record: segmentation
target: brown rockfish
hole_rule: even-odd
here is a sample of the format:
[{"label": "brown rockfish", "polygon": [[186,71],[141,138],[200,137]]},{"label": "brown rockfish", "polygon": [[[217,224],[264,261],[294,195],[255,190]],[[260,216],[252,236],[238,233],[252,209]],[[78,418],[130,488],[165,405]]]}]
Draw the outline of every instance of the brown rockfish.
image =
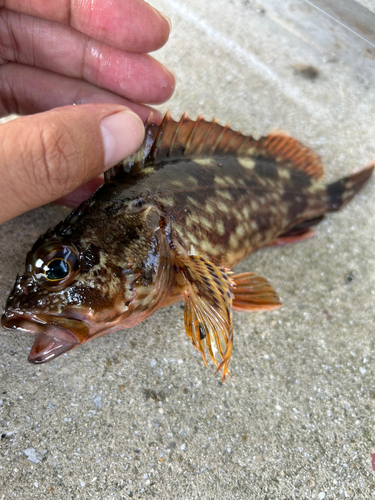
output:
[{"label": "brown rockfish", "polygon": [[321,160],[315,152],[282,132],[255,139],[203,119],[191,120],[185,115],[176,123],[167,112],[161,125],[146,122],[145,141],[140,150],[107,172],[104,184],[62,222],[38,239],[26,257],[26,272],[17,279],[6,305],[2,327],[37,334],[29,356],[31,363],[43,363],[97,337],[138,324],[160,308],[180,300],[185,300],[185,329],[193,344],[201,354],[205,363],[207,354],[226,378],[233,343],[232,310],[247,311],[277,308],[281,305],[276,292],[266,280],[252,273],[232,274],[229,270],[256,249],[277,242],[295,241],[309,236],[312,226],[320,222],[325,213],[337,210],[350,200],[371,175],[373,166],[330,184],[324,183]]}]

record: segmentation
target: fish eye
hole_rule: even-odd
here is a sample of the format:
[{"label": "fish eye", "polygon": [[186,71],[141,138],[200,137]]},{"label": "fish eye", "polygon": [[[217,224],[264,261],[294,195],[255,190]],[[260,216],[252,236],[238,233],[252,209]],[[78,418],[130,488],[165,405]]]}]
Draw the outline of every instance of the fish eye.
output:
[{"label": "fish eye", "polygon": [[60,258],[56,258],[49,262],[45,268],[45,276],[48,281],[58,281],[68,276],[70,272],[70,266],[68,262]]},{"label": "fish eye", "polygon": [[61,290],[71,283],[77,275],[80,269],[80,263],[78,251],[72,244],[68,245],[57,240],[43,243],[34,253],[32,257],[32,266],[35,279],[45,288],[56,291]]}]

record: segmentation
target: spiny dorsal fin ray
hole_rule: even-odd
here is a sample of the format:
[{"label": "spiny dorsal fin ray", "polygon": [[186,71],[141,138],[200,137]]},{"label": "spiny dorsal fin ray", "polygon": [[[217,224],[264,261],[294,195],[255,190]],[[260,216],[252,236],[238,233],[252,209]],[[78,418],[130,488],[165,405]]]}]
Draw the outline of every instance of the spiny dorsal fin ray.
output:
[{"label": "spiny dorsal fin ray", "polygon": [[206,354],[207,352],[218,371],[222,369],[222,380],[229,373],[228,366],[232,351],[233,339],[232,310],[231,306],[232,296],[231,290],[232,284],[225,272],[204,258],[196,255],[184,256],[178,255],[177,262],[185,279],[185,290],[184,294],[185,304],[185,329],[192,343],[201,354],[204,362],[207,367]]},{"label": "spiny dorsal fin ray", "polygon": [[145,165],[158,163],[167,160],[213,156],[230,155],[246,158],[262,157],[274,160],[285,168],[300,170],[317,180],[323,176],[323,170],[322,163],[318,154],[295,139],[282,132],[274,132],[257,140],[250,136],[245,136],[239,132],[232,130],[228,125],[224,126],[218,124],[216,119],[208,123],[200,114],[196,120],[191,120],[185,112],[179,122],[173,121],[169,110],[165,115],[161,124],[157,125],[152,122],[152,114],[145,123],[145,139],[139,151],[134,155],[126,159],[105,173],[106,182],[112,180],[118,176],[123,176],[140,172]]}]

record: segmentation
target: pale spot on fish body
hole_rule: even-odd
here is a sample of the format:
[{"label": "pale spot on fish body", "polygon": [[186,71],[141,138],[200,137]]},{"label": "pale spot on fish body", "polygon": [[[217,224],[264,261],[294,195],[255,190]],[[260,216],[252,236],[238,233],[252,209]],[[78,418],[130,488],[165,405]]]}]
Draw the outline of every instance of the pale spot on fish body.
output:
[{"label": "pale spot on fish body", "polygon": [[245,234],[245,230],[244,226],[240,225],[238,225],[235,231],[236,235],[240,238],[243,238]]},{"label": "pale spot on fish body", "polygon": [[279,201],[284,193],[284,191],[280,191],[280,193],[270,193],[270,196],[273,200],[278,201]]},{"label": "pale spot on fish body", "polygon": [[270,212],[276,215],[278,215],[279,211],[279,208],[275,205],[271,205],[268,207]]},{"label": "pale spot on fish body", "polygon": [[[253,159],[249,158],[244,158],[240,157],[236,159],[238,160],[238,161],[241,166],[247,169],[253,169],[255,165],[255,161]],[[249,150],[247,151],[253,151],[253,149]],[[251,154],[253,153],[248,153]]]},{"label": "pale spot on fish body", "polygon": [[244,208],[243,206],[241,213],[242,211],[243,216],[247,219],[249,217],[250,213],[250,211],[248,207],[246,205]]},{"label": "pale spot on fish body", "polygon": [[183,228],[178,224],[176,223],[173,224],[173,229],[177,232],[180,237],[183,236],[184,232]]},{"label": "pale spot on fish body", "polygon": [[224,235],[225,233],[225,229],[224,225],[222,221],[217,221],[216,226],[217,233],[220,235]]},{"label": "pale spot on fish body", "polygon": [[227,183],[227,184],[234,185],[236,184],[235,178],[234,180],[231,176],[225,176],[224,179]]},{"label": "pale spot on fish body", "polygon": [[196,185],[198,184],[198,180],[193,176],[188,176],[188,178],[187,178],[189,182]]},{"label": "pale spot on fish body", "polygon": [[173,207],[174,205],[174,200],[171,198],[162,197],[157,199],[158,203],[159,203],[165,206]]},{"label": "pale spot on fish body", "polygon": [[207,201],[205,207],[205,211],[208,213],[212,215],[213,214],[216,212],[216,205],[213,204],[213,202]]},{"label": "pale spot on fish body", "polygon": [[288,207],[284,204],[279,204],[277,207],[278,211],[281,212],[282,215],[286,215],[288,212]]},{"label": "pale spot on fish body", "polygon": [[230,234],[229,243],[230,248],[235,249],[237,248],[239,243],[238,241],[235,233]]},{"label": "pale spot on fish body", "polygon": [[267,194],[264,195],[260,197],[258,197],[256,203],[258,204],[258,208],[259,208],[263,205],[268,205]]},{"label": "pale spot on fish body", "polygon": [[211,222],[203,217],[200,218],[200,223],[203,227],[209,231],[211,231],[212,227],[212,226]]},{"label": "pale spot on fish body", "polygon": [[174,187],[178,187],[180,188],[184,187],[185,184],[182,181],[178,180],[174,180],[171,182]]},{"label": "pale spot on fish body", "polygon": [[260,208],[258,202],[254,200],[253,199],[250,203],[251,209],[255,212]]},{"label": "pale spot on fish body", "polygon": [[194,159],[194,162],[197,163],[202,166],[213,166],[213,159],[211,158],[198,158]]},{"label": "pale spot on fish body", "polygon": [[218,195],[222,198],[231,201],[233,201],[233,198],[230,192],[225,190],[220,190],[219,192],[218,190]]},{"label": "pale spot on fish body", "polygon": [[321,184],[323,183],[318,182],[313,184],[306,188],[308,192],[313,194],[320,191],[325,191],[325,186]]},{"label": "pale spot on fish body", "polygon": [[269,179],[262,176],[257,176],[257,184],[258,184],[262,187],[266,187],[270,185],[275,185],[272,181],[271,183]]},{"label": "pale spot on fish body", "polygon": [[262,238],[262,234],[258,231],[254,233],[252,237],[252,241],[255,241],[253,242],[258,243]]},{"label": "pale spot on fish body", "polygon": [[227,204],[224,203],[220,201],[218,201],[217,204],[217,208],[222,212],[226,214],[230,212],[229,211]]},{"label": "pale spot on fish body", "polygon": [[214,180],[215,184],[217,184],[221,186],[226,186],[227,183],[226,182],[224,178],[220,176],[215,176]]},{"label": "pale spot on fish body", "polygon": [[278,163],[281,163],[285,161],[286,160],[282,157],[275,157],[274,160],[275,161]]},{"label": "pale spot on fish body", "polygon": [[189,216],[189,218],[188,216],[185,222],[186,226],[190,227],[194,225],[195,223],[195,218],[193,216]]},{"label": "pale spot on fish body", "polygon": [[220,254],[220,249],[217,247],[216,247],[206,240],[202,240],[201,242],[200,240],[200,246],[203,250],[204,251],[210,254],[215,256]]},{"label": "pale spot on fish body", "polygon": [[188,237],[188,238],[193,245],[198,246],[199,242],[199,241],[194,234],[190,231],[189,230]]},{"label": "pale spot on fish body", "polygon": [[190,203],[195,206],[199,206],[201,204],[198,201],[190,196],[188,196],[187,199],[189,202]]},{"label": "pale spot on fish body", "polygon": [[282,178],[286,179],[290,179],[290,174],[288,170],[283,168],[279,168],[278,171],[279,177]]}]

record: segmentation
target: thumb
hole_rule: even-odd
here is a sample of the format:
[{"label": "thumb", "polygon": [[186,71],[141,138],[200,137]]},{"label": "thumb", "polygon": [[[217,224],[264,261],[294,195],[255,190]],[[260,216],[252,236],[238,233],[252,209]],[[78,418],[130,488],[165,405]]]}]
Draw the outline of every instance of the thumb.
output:
[{"label": "thumb", "polygon": [[0,125],[0,142],[2,146],[0,153],[0,224],[31,209],[55,200],[67,194],[86,182],[100,174],[137,150],[143,141],[144,127],[140,118],[126,107],[113,104],[88,104],[58,108],[46,112],[20,118]]}]

